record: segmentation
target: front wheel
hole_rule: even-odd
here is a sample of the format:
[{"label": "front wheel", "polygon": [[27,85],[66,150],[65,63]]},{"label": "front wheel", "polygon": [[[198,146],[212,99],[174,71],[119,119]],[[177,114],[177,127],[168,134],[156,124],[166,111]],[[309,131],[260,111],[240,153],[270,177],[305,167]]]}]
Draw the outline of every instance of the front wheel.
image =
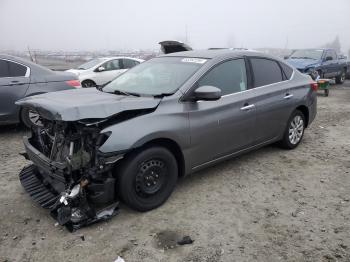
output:
[{"label": "front wheel", "polygon": [[21,113],[21,119],[23,124],[29,128],[34,127],[38,127],[42,126],[42,122],[39,113],[35,110],[30,108],[24,107],[26,108],[22,108]]},{"label": "front wheel", "polygon": [[158,207],[166,201],[172,192],[176,184],[178,176],[178,168],[176,159],[170,151],[163,147],[155,146],[151,147],[145,148],[137,152],[135,152],[126,158],[117,172],[117,190],[120,197],[129,207],[138,211],[148,211]]},{"label": "front wheel", "polygon": [[306,126],[304,114],[301,111],[297,110],[293,112],[293,113],[289,119],[287,125],[283,138],[280,143],[283,148],[289,149],[293,149],[297,147],[301,141],[303,137],[305,126]]}]

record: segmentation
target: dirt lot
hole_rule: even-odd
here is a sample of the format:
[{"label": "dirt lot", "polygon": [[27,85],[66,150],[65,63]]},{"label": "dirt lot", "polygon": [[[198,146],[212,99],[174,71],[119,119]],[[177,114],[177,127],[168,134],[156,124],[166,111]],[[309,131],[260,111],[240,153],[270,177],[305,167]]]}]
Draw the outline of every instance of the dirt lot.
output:
[{"label": "dirt lot", "polygon": [[[181,180],[172,196],[161,208],[147,213],[136,213],[122,206],[120,214],[109,221],[94,225],[71,234],[63,228],[54,226],[55,222],[46,211],[35,205],[23,190],[17,178],[19,171],[27,163],[18,154],[22,149],[21,137],[26,131],[15,127],[1,127],[0,135],[0,261],[114,261],[119,255],[128,261],[350,261],[350,81],[343,86],[333,87],[328,98],[319,95],[318,117],[306,132],[303,143],[294,151],[284,151],[273,145],[216,166]],[[188,234],[194,241],[193,245],[177,246],[176,239]]]}]

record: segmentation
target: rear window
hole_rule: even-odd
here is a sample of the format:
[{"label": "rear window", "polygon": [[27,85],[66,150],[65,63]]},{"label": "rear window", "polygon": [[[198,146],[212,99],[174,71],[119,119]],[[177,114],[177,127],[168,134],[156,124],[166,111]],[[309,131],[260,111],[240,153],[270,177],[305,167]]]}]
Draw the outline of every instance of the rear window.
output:
[{"label": "rear window", "polygon": [[289,80],[291,77],[293,73],[293,69],[289,66],[284,63],[280,63],[281,66],[287,79]]},{"label": "rear window", "polygon": [[0,60],[0,77],[20,77],[25,76],[27,71],[27,67],[24,66],[16,63],[5,60]]},{"label": "rear window", "polygon": [[282,71],[279,65],[276,61],[268,59],[260,58],[251,58],[251,62],[253,71],[254,73],[255,87],[258,87],[275,83],[283,81],[283,78]]}]

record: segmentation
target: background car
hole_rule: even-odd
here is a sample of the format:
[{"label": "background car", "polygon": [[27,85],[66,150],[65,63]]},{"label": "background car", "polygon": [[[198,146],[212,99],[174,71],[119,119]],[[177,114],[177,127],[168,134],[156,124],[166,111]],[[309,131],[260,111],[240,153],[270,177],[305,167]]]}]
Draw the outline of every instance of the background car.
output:
[{"label": "background car", "polygon": [[339,59],[342,59],[346,65],[347,70],[346,71],[346,78],[349,79],[350,79],[350,58],[348,58],[348,56],[343,55],[339,55]]},{"label": "background car", "polygon": [[290,64],[297,68],[301,72],[315,77],[312,78],[317,78],[318,76],[321,78],[335,78],[336,84],[342,84],[345,80],[347,72],[347,65],[345,60],[339,57],[334,49],[327,48],[325,49],[302,49],[296,50],[288,57],[286,57],[286,61]]},{"label": "background car", "polygon": [[83,87],[91,87],[103,85],[108,82],[112,80],[120,74],[133,67],[143,62],[145,60],[135,58],[127,57],[106,57],[102,58],[96,58],[85,63],[81,65],[76,69],[66,70],[69,72],[76,74],[81,82]]},{"label": "background car", "polygon": [[39,118],[38,114],[32,109],[23,109],[14,103],[20,99],[29,96],[50,92],[77,88],[81,87],[80,82],[74,74],[61,72],[55,72],[31,62],[17,57],[6,55],[0,55],[0,124],[9,124],[22,122],[29,127],[33,125],[38,124]]}]

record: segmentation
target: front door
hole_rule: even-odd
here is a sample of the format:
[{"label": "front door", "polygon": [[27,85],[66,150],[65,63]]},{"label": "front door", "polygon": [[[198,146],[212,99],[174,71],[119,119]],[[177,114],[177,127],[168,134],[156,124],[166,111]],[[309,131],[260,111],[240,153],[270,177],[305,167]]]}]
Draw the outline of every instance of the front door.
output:
[{"label": "front door", "polygon": [[325,53],[324,61],[323,64],[325,69],[324,76],[326,78],[331,78],[336,76],[337,74],[337,66],[338,68],[337,57],[335,51],[331,50],[327,50]]},{"label": "front door", "polygon": [[193,168],[197,167],[248,147],[252,144],[254,137],[254,129],[256,113],[254,104],[251,103],[251,93],[247,89],[247,77],[244,59],[236,59],[223,62],[212,69],[197,82],[197,87],[210,85],[220,88],[222,92],[222,98],[216,101],[200,101],[193,103],[186,104],[189,115],[190,122],[192,155],[191,164]]}]

